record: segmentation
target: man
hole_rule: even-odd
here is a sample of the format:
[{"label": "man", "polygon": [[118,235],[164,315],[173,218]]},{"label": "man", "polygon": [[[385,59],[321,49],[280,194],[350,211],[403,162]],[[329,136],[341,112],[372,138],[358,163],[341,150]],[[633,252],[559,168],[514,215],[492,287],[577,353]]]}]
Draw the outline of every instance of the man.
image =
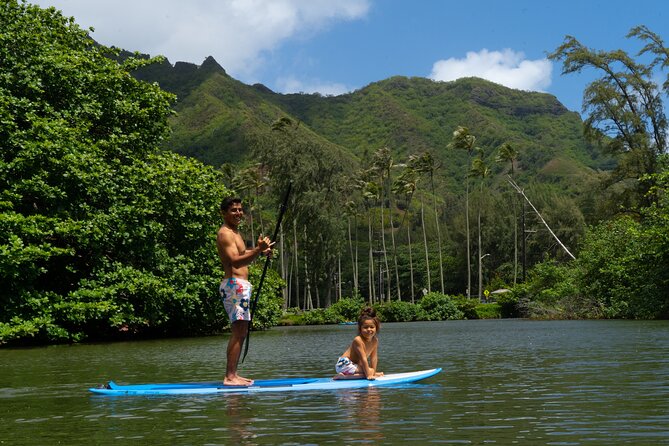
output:
[{"label": "man", "polygon": [[231,335],[227,349],[227,361],[226,374],[224,380],[224,385],[243,385],[248,386],[253,384],[253,380],[241,377],[236,373],[242,348],[250,324],[251,285],[248,279],[248,266],[261,254],[270,255],[272,243],[269,238],[260,235],[255,248],[247,250],[243,239],[238,230],[244,215],[241,199],[229,197],[222,201],[220,208],[224,223],[218,231],[217,240],[217,250],[225,271],[225,275],[221,283],[219,290],[225,308],[231,322]]}]

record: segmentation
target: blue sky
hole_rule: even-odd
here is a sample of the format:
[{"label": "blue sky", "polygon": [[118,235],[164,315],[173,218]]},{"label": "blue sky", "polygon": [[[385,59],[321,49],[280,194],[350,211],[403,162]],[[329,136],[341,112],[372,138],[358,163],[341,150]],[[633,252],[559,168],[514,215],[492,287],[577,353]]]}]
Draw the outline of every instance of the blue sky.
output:
[{"label": "blue sky", "polygon": [[633,54],[642,47],[638,42],[624,37],[632,27],[643,24],[661,36],[669,47],[669,9],[664,0],[604,1],[572,0],[551,1],[535,0],[459,0],[76,0],[30,0],[43,7],[54,6],[75,19],[83,28],[94,27],[93,37],[99,42],[154,55],[163,54],[172,62],[185,61],[199,64],[210,54],[236,79],[249,84],[260,82],[277,92],[319,92],[325,94],[341,94],[396,75],[423,77],[446,81],[465,76],[479,76],[520,90],[543,91],[554,95],[571,110],[580,111],[582,90],[595,73],[562,76],[560,64],[546,60],[546,54],[559,46],[567,35],[572,35],[588,47],[604,50],[623,49]]}]

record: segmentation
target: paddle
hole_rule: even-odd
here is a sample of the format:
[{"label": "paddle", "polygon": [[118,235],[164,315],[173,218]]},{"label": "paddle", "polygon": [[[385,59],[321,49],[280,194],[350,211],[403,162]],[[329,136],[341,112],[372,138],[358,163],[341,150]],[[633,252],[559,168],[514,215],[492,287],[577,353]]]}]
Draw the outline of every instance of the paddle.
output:
[{"label": "paddle", "polygon": [[[268,255],[265,262],[258,287],[257,287],[255,295],[251,305],[250,320],[248,326],[247,335],[245,341],[244,353],[241,362],[243,363],[248,352],[250,335],[253,321],[253,317],[262,288],[271,257]],[[272,243],[276,241],[280,227],[287,205],[292,186],[292,182],[289,182],[283,201],[280,208],[273,236],[271,239]]]}]

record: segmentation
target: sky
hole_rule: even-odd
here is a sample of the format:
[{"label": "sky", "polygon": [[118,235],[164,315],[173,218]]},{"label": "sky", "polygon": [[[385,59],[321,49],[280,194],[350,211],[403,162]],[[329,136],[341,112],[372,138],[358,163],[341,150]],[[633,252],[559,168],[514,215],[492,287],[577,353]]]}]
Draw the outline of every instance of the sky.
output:
[{"label": "sky", "polygon": [[153,55],[163,55],[172,63],[183,61],[199,64],[212,55],[230,76],[247,84],[261,83],[278,93],[318,92],[324,95],[337,95],[353,91],[396,75],[450,81],[462,77],[477,76],[515,89],[551,93],[570,110],[580,112],[584,87],[597,76],[593,71],[563,76],[560,62],[547,60],[547,54],[555,50],[569,34],[586,46],[598,50],[622,49],[634,55],[641,47],[640,42],[625,37],[633,26],[645,25],[664,39],[669,47],[669,3],[663,0],[269,0],[28,0],[42,7],[53,6],[70,16],[83,28],[94,27],[92,37],[102,44]]}]

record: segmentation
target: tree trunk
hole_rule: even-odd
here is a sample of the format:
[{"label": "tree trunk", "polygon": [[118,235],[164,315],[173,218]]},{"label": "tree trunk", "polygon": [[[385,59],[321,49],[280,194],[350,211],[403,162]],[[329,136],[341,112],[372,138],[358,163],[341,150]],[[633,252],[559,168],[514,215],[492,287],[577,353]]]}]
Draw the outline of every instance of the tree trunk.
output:
[{"label": "tree trunk", "polygon": [[467,299],[471,298],[471,264],[470,241],[470,236],[469,213],[469,181],[467,176],[465,180],[466,184],[466,227],[467,249]]},{"label": "tree trunk", "polygon": [[430,267],[429,260],[428,245],[425,225],[424,212],[424,203],[421,195],[421,218],[423,234],[425,251],[426,270],[427,274],[427,286],[428,292],[431,292],[431,282]]},{"label": "tree trunk", "polygon": [[[481,232],[481,206],[479,202],[478,215],[477,214],[478,227],[478,296],[479,302],[482,302],[482,255]],[[482,196],[482,187],[481,189],[481,198]]]},{"label": "tree trunk", "polygon": [[254,233],[254,227],[253,214],[250,210],[249,215],[250,219],[251,239],[251,247],[253,248],[255,247],[256,239]]},{"label": "tree trunk", "polygon": [[440,271],[440,277],[441,293],[444,294],[445,292],[444,279],[443,264],[442,253],[441,234],[440,230],[439,217],[436,202],[436,197],[434,185],[433,175],[434,174],[430,173],[430,178],[433,197],[433,205],[435,216],[435,221],[437,230],[438,242],[439,265]]},{"label": "tree trunk", "polygon": [[295,279],[295,288],[296,306],[300,309],[300,300],[299,298],[300,294],[299,271],[299,263],[298,244],[298,240],[296,226],[296,219],[294,219],[293,222],[294,249]]},{"label": "tree trunk", "polygon": [[[399,275],[399,271],[397,259],[397,251],[395,239],[394,234],[394,227],[392,215],[392,202],[390,201],[391,208],[389,216],[390,222],[391,235],[391,239],[393,251],[393,256],[395,275],[396,284],[397,292],[397,297],[398,301],[401,301],[401,291]],[[390,299],[390,293],[389,295],[389,301]]]},{"label": "tree trunk", "polygon": [[374,270],[373,247],[372,235],[371,214],[371,209],[368,212],[368,222],[369,256],[368,276],[369,282],[368,289],[369,287],[369,303],[371,306],[374,302],[375,291],[374,280]]},{"label": "tree trunk", "polygon": [[356,245],[356,252],[354,256],[352,237],[351,224],[350,217],[347,218],[348,226],[348,231],[349,247],[350,255],[352,266],[352,275],[353,287],[352,294],[357,295],[358,288],[357,255],[357,242]]},{"label": "tree trunk", "polygon": [[358,235],[357,226],[357,217],[355,217],[354,220],[355,236],[356,234],[355,241],[355,259],[354,263],[355,267],[355,292],[356,298],[360,294],[359,269],[359,250],[358,252],[359,245],[357,235]]},{"label": "tree trunk", "polygon": [[409,256],[410,278],[410,283],[411,289],[410,287],[411,302],[415,304],[415,300],[414,296],[415,292],[413,267],[412,260],[411,234],[411,227],[410,222],[411,221],[407,220],[407,226],[408,246]]},{"label": "tree trunk", "polygon": [[[286,255],[289,259],[288,263],[287,280],[287,287],[286,285],[287,292],[288,308],[292,308],[291,307],[293,296],[293,273],[294,265],[292,253],[286,253]],[[299,303],[294,306],[299,307]],[[296,298],[297,300],[297,295]]]},{"label": "tree trunk", "polygon": [[[308,267],[308,259],[306,249],[305,249],[303,254],[304,258],[304,266],[306,286],[305,303],[306,308],[305,309],[309,310],[313,310],[314,308],[311,290],[311,282],[310,271]],[[305,240],[307,239],[306,225],[303,228]]]},{"label": "tree trunk", "polygon": [[[385,208],[382,201],[381,212],[381,232],[382,246],[384,262],[386,276],[387,288],[387,298],[390,302],[390,285],[391,287],[390,278],[390,272],[388,262],[386,246],[385,241],[385,233],[384,218]],[[385,290],[380,285],[380,301],[383,301],[383,294],[385,294]]]},{"label": "tree trunk", "polygon": [[[279,235],[280,263],[281,276],[288,284],[288,278],[286,268],[284,244],[284,239],[283,224],[281,224],[279,229],[280,229]],[[283,308],[284,312],[288,307],[289,301],[288,287],[284,287],[282,291],[283,297]]]},{"label": "tree trunk", "polygon": [[518,225],[517,208],[517,204],[514,196],[513,198],[514,222],[514,276],[513,285],[515,286],[517,282],[518,262]]},{"label": "tree trunk", "polygon": [[338,264],[337,283],[337,295],[336,297],[337,301],[341,300],[342,296],[342,285],[341,264],[341,253],[338,253],[337,264]]}]

